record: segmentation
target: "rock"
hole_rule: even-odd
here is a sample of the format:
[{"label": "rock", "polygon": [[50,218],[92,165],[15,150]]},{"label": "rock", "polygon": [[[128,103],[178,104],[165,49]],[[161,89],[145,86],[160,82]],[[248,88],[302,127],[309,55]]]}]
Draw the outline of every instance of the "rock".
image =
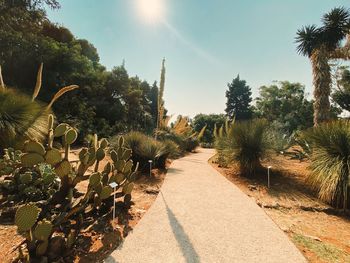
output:
[{"label": "rock", "polygon": [[248,185],[248,189],[251,191],[257,190],[257,186],[253,185]]},{"label": "rock", "polygon": [[307,235],[303,235],[306,237],[314,240],[320,242],[321,242],[323,241],[319,238],[315,236]]}]

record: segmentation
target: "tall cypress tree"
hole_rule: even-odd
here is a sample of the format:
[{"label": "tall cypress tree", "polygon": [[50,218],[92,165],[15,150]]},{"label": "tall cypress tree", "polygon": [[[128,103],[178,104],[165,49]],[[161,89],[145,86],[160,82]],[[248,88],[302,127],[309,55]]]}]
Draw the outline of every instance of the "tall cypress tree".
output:
[{"label": "tall cypress tree", "polygon": [[237,120],[246,120],[252,118],[252,108],[251,110],[252,95],[251,88],[247,85],[245,80],[240,79],[238,74],[237,77],[230,83],[228,83],[228,89],[226,92],[226,96],[227,100],[226,104],[226,108],[225,110],[228,117],[231,121],[234,117]]}]

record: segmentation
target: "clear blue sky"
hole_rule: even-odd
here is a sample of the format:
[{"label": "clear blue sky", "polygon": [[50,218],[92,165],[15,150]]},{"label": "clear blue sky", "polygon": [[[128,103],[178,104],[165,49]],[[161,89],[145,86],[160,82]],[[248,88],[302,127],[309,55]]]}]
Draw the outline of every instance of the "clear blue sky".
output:
[{"label": "clear blue sky", "polygon": [[226,84],[239,74],[253,90],[254,98],[258,93],[258,88],[262,85],[270,84],[275,80],[286,80],[300,82],[305,85],[308,92],[312,92],[312,82],[311,69],[308,59],[297,54],[294,41],[295,33],[301,26],[309,24],[319,24],[322,14],[337,6],[350,7],[348,0],[148,0],[155,2],[164,2],[165,10],[162,22],[149,23],[141,18],[137,4],[139,0],[59,0],[62,6],[61,10],[47,11],[50,19],[69,28],[76,37],[88,39],[98,50],[103,65],[110,69],[125,60],[127,69],[130,75],[137,75],[151,83],[155,80],[159,80],[161,60],[165,56],[167,71],[165,93],[166,107],[171,114],[180,114],[193,116],[198,113],[224,113]]}]

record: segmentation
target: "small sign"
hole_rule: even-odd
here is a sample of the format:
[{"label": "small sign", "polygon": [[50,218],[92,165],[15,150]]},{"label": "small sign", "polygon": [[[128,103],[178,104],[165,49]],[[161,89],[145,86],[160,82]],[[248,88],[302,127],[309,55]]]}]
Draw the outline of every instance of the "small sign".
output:
[{"label": "small sign", "polygon": [[118,184],[114,182],[113,182],[108,185],[113,188],[114,188],[118,186]]}]

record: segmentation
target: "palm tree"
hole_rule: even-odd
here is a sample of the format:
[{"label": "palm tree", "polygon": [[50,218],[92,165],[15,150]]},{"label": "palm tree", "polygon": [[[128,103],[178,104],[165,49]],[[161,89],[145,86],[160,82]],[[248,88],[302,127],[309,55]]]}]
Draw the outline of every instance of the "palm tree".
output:
[{"label": "palm tree", "polygon": [[329,62],[330,59],[350,59],[349,53],[345,49],[349,50],[350,48],[346,46],[340,47],[341,43],[350,32],[350,11],[342,7],[332,9],[329,13],[325,14],[322,19],[322,27],[317,27],[314,25],[306,26],[299,30],[297,32],[296,42],[298,43],[297,51],[301,54],[309,57],[312,65],[314,92],[314,96],[315,100],[314,105],[314,125],[316,126],[329,119],[330,105],[329,97],[331,92],[331,68]]}]

